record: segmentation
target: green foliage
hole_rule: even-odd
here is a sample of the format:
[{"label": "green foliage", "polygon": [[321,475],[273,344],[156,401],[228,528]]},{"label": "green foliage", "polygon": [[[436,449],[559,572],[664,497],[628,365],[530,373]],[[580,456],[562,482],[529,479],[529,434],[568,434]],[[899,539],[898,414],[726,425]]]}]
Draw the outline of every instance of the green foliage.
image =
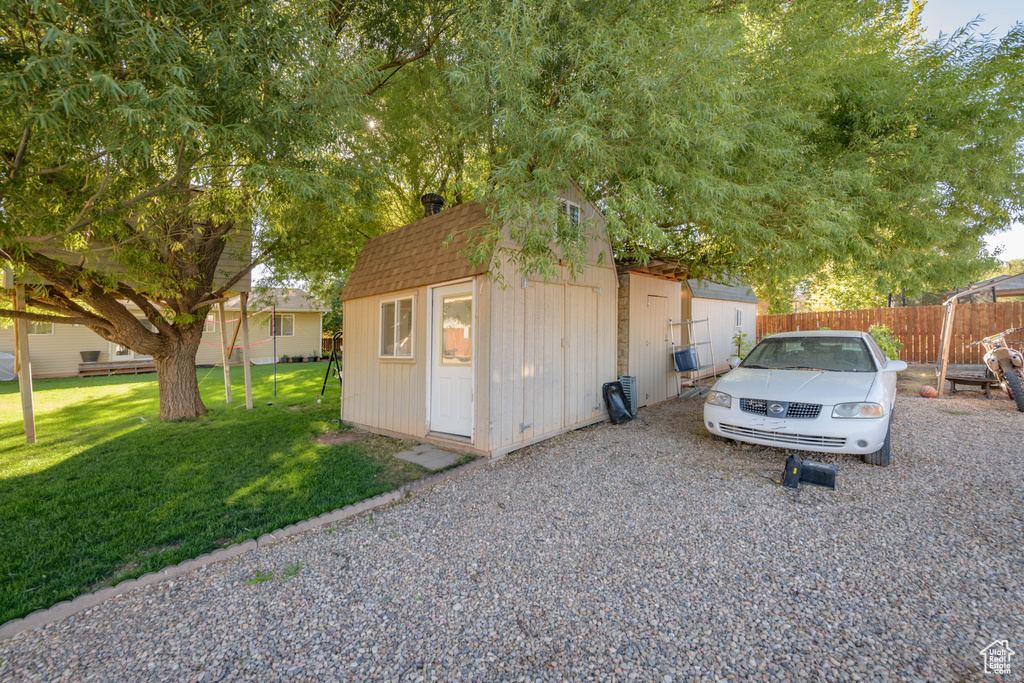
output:
[{"label": "green foliage", "polygon": [[829,263],[802,284],[802,288],[807,294],[805,304],[810,311],[852,310],[877,308],[885,306],[887,291],[879,291],[878,275],[862,267],[841,267],[833,263]]},{"label": "green foliage", "polygon": [[282,573],[282,582],[287,582],[299,574],[303,568],[303,562],[296,562],[286,565]]},{"label": "green foliage", "polygon": [[895,335],[891,329],[883,325],[873,325],[869,328],[869,332],[878,344],[885,356],[891,359],[897,359],[904,345]]},{"label": "green foliage", "polygon": [[982,279],[988,279],[1003,276],[1024,273],[1024,258],[1020,259],[1011,259],[1001,263],[1001,264],[985,273]]},{"label": "green foliage", "polygon": [[738,330],[732,337],[732,343],[736,350],[736,356],[742,360],[749,353],[752,348],[752,344],[747,341],[748,335]]},{"label": "green foliage", "polygon": [[247,585],[255,585],[272,580],[274,576],[274,572],[270,571],[264,573],[262,570],[257,570],[256,575],[251,579],[247,581]]}]

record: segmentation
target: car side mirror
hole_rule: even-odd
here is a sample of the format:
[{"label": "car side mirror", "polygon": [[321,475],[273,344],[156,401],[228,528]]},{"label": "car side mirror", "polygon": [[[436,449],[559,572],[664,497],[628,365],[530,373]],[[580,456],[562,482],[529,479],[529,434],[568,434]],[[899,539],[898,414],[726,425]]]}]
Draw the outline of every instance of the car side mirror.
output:
[{"label": "car side mirror", "polygon": [[906,370],[908,366],[906,362],[901,360],[888,360],[885,364],[882,369],[885,372],[901,372]]}]

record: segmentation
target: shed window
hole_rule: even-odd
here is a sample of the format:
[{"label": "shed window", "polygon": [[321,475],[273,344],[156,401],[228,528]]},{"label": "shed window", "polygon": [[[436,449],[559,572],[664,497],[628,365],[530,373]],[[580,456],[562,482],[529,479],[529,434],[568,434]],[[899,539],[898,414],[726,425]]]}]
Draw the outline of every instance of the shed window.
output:
[{"label": "shed window", "polygon": [[28,335],[53,335],[53,322],[28,321]]},{"label": "shed window", "polygon": [[736,308],[735,313],[735,328],[742,328],[743,324],[743,310],[740,308]]},{"label": "shed window", "polygon": [[275,314],[273,324],[274,336],[279,337],[289,337],[294,336],[294,314]]},{"label": "shed window", "polygon": [[411,298],[381,302],[381,320],[380,357],[412,357],[413,302]]},{"label": "shed window", "polygon": [[573,225],[578,225],[580,220],[580,206],[575,203],[567,201],[562,201],[563,210],[565,211],[569,221]]}]

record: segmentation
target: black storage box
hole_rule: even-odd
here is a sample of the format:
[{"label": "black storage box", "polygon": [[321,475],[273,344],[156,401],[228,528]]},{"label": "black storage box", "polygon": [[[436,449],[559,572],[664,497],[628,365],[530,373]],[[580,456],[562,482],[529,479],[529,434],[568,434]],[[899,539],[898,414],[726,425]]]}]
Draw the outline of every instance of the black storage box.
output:
[{"label": "black storage box", "polygon": [[800,481],[803,483],[825,487],[834,490],[836,485],[836,476],[839,468],[835,465],[809,461],[804,461],[801,468]]}]

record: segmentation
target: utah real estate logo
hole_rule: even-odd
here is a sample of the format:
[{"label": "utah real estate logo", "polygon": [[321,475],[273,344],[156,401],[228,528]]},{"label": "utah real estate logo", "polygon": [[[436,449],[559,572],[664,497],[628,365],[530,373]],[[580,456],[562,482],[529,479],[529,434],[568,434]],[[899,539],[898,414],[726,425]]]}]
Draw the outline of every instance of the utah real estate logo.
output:
[{"label": "utah real estate logo", "polygon": [[1009,646],[1007,640],[996,640],[980,651],[980,653],[984,659],[984,674],[1008,675],[1010,672],[1010,658],[1016,654]]}]

